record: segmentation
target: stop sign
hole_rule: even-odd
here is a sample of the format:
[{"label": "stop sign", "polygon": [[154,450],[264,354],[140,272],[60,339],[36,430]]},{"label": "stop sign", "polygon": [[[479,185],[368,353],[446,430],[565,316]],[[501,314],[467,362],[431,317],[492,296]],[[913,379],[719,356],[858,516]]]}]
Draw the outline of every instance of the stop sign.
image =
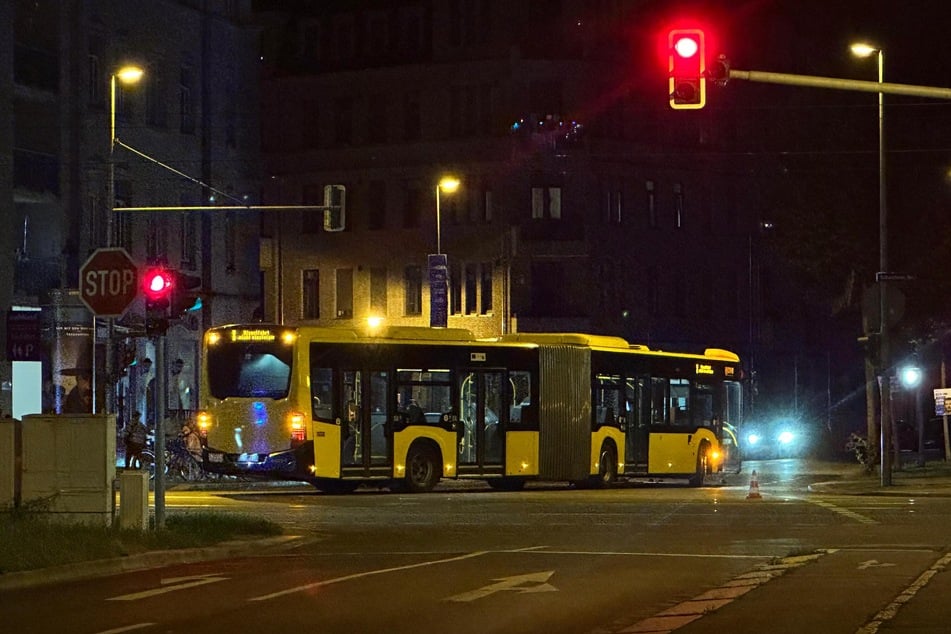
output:
[{"label": "stop sign", "polygon": [[96,316],[111,317],[118,317],[122,315],[135,298],[138,291],[138,268],[124,248],[99,248],[89,257],[80,270],[80,298]]}]

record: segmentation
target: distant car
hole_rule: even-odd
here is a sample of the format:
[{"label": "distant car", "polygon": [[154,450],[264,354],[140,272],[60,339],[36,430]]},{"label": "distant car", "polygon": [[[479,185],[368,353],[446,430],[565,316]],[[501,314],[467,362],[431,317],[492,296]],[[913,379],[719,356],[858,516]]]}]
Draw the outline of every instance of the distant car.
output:
[{"label": "distant car", "polygon": [[794,419],[787,417],[780,417],[771,420],[745,424],[740,436],[742,455],[744,459],[763,459],[797,457],[805,456],[810,448],[810,436],[804,426]]}]

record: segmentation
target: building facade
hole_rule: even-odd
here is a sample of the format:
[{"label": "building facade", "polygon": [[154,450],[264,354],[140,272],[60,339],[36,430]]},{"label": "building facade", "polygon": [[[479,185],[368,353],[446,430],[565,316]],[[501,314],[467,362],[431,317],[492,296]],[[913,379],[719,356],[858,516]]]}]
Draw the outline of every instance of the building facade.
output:
[{"label": "building facade", "polygon": [[[54,394],[52,409],[63,410],[62,395],[78,384],[78,376],[92,371],[99,411],[107,407],[126,417],[132,415],[136,380],[145,381],[141,360],[155,358],[157,340],[143,336],[144,303],[140,295],[121,318],[96,322],[96,347],[92,347],[93,321],[77,294],[79,270],[92,252],[106,246],[123,246],[140,268],[161,263],[201,279],[202,308],[180,320],[168,331],[166,358],[183,360],[186,374],[197,377],[200,330],[212,323],[250,319],[259,302],[257,219],[252,211],[203,211],[205,207],[253,205],[258,196],[258,88],[257,29],[250,24],[250,2],[166,0],[143,2],[112,1],[70,2],[4,0],[0,72],[3,133],[0,137],[0,214],[8,223],[2,238],[9,265],[1,266],[0,303],[7,311],[15,306],[41,309],[43,316],[43,376]],[[110,81],[121,67],[132,63],[145,71],[137,85],[117,83],[114,99]],[[158,211],[112,212],[113,207],[166,208]],[[10,350],[2,366],[4,381],[11,380]],[[1,408],[10,412],[10,390],[4,390]],[[115,146],[110,127],[111,114],[115,116]]]},{"label": "building facade", "polygon": [[[351,325],[374,315],[396,323],[427,325],[430,319],[427,255],[440,249],[449,259],[449,326],[468,328],[482,337],[517,331],[563,330],[615,334],[646,344],[731,347],[741,353],[748,349],[758,263],[749,264],[760,218],[737,198],[737,173],[703,153],[717,145],[703,113],[669,113],[660,76],[655,91],[631,64],[629,37],[641,38],[640,48],[653,47],[647,14],[638,3],[444,2],[324,3],[273,19],[266,33],[263,142],[265,199],[320,205],[326,184],[346,186],[346,217],[341,231],[326,231],[324,210],[290,212],[265,219],[262,252],[268,254],[264,277],[267,317],[291,323]],[[437,194],[437,182],[447,173],[461,179],[459,192]]]}]

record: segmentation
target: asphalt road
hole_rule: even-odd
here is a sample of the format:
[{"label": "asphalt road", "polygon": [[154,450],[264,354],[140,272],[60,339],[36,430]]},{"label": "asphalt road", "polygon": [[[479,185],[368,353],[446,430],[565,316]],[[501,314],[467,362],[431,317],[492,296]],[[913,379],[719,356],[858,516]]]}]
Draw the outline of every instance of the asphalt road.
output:
[{"label": "asphalt road", "polygon": [[[624,486],[602,492],[546,486],[515,493],[493,491],[480,485],[450,484],[429,495],[404,495],[365,490],[349,496],[327,496],[305,488],[258,491],[169,491],[167,502],[169,513],[201,508],[259,514],[280,522],[301,538],[282,550],[250,548],[248,555],[0,593],[0,611],[10,632],[74,632],[297,632],[521,632],[572,633],[761,631],[768,632],[946,631],[951,615],[944,599],[951,588],[945,568],[951,497],[912,498],[809,493],[808,484],[835,476],[833,467],[786,460],[750,464],[720,487],[693,489],[677,485]],[[749,498],[752,468],[756,468],[761,498]]]}]

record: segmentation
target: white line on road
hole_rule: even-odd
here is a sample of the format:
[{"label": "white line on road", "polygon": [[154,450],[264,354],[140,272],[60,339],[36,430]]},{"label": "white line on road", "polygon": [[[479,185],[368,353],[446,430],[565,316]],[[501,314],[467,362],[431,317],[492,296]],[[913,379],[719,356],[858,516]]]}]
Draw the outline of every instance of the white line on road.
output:
[{"label": "white line on road", "polygon": [[161,580],[163,587],[153,589],[114,597],[107,598],[106,600],[113,601],[129,601],[141,599],[163,594],[170,592],[187,589],[220,581],[224,581],[228,578],[214,574],[208,574],[196,576],[164,579]]},{"label": "white line on road", "polygon": [[107,630],[96,633],[97,634],[117,634],[149,628],[154,626],[157,624],[150,622],[143,622],[145,623],[140,623]]},{"label": "white line on road", "polygon": [[265,595],[249,598],[248,601],[264,601],[295,593],[309,590],[315,588],[360,578],[393,572],[448,563],[486,555],[490,551],[477,551],[467,554],[450,558],[400,566],[363,572],[327,580],[315,582]]}]

